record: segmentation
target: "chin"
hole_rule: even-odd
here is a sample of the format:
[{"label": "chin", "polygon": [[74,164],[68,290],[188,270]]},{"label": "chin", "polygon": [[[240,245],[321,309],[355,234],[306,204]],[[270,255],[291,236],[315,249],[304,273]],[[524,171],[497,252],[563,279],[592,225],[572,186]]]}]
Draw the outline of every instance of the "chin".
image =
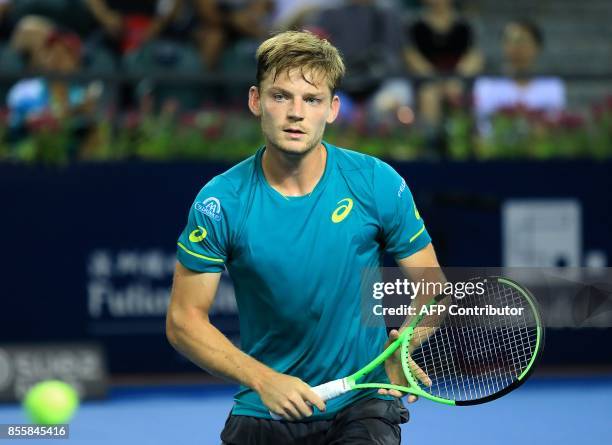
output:
[{"label": "chin", "polygon": [[310,152],[320,144],[316,143],[306,143],[301,141],[289,142],[284,141],[280,143],[273,143],[274,147],[281,152],[288,155],[292,155],[296,156],[303,155]]}]

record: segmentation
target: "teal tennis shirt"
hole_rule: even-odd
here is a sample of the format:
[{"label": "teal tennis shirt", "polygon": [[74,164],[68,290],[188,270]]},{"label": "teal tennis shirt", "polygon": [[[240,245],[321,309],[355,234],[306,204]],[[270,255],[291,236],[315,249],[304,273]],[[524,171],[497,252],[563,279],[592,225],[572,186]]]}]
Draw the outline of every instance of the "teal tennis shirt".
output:
[{"label": "teal tennis shirt", "polygon": [[[240,322],[241,347],[244,352],[279,372],[295,376],[312,386],[348,376],[364,366],[382,351],[387,338],[385,326],[367,324],[362,317],[360,286],[363,271],[381,266],[383,253],[388,252],[398,259],[407,257],[424,248],[431,241],[405,181],[392,167],[376,158],[323,143],[328,153],[325,172],[311,194],[299,197],[285,197],[270,186],[263,173],[261,161],[264,149],[208,182],[197,196],[190,210],[187,224],[178,241],[178,259],[186,268],[198,272],[222,272],[226,266],[234,284]],[[242,386],[235,397],[232,414],[269,418],[269,413],[257,393]],[[326,413],[316,412],[309,420],[326,419],[362,397],[376,397],[375,391],[352,391],[328,402]],[[384,368],[380,367],[365,379],[372,382],[388,382]]]}]

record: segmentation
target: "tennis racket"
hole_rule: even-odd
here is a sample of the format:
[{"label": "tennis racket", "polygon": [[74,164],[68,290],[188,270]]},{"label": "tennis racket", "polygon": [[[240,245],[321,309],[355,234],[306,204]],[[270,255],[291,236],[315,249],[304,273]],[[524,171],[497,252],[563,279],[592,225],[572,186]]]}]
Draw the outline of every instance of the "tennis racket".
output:
[{"label": "tennis racket", "polygon": [[[325,402],[353,390],[378,388],[393,389],[412,394],[443,404],[460,406],[480,404],[494,400],[516,389],[528,378],[542,351],[544,343],[544,329],[536,301],[526,289],[510,279],[498,277],[483,279],[483,293],[469,295],[459,298],[442,294],[434,298],[426,306],[428,311],[421,310],[400,333],[399,337],[377,357],[364,367],[348,377],[328,382],[312,388]],[[385,383],[359,382],[399,349],[402,368],[409,386],[403,386]],[[485,308],[511,308],[508,314],[490,314]],[[475,314],[474,308],[482,309],[482,313]],[[271,413],[275,419],[281,419],[278,415]]]}]

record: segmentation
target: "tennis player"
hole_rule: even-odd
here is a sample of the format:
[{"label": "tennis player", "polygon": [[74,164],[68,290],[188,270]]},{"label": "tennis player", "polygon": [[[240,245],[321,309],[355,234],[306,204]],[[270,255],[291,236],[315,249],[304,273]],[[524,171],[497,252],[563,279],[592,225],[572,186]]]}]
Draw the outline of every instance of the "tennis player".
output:
[{"label": "tennis player", "polygon": [[[335,46],[309,33],[292,31],[279,34],[263,42],[257,51],[257,84],[249,89],[248,105],[252,113],[260,119],[265,145],[249,158],[208,182],[199,192],[189,212],[188,222],[178,241],[178,259],[167,319],[167,336],[172,345],[199,366],[216,375],[242,384],[221,436],[224,444],[400,444],[400,424],[408,420],[407,412],[399,398],[404,394],[393,390],[353,391],[324,403],[310,387],[351,374],[380,353],[389,341],[385,327],[365,327],[360,316],[360,282],[363,269],[380,267],[383,251],[392,254],[402,269],[439,266],[431,242],[406,182],[387,164],[375,158],[332,145],[322,140],[325,127],[336,119],[341,104],[335,90],[344,74],[344,64]],[[223,268],[227,268],[234,282],[239,313],[242,349],[235,347],[208,319]],[[389,359],[385,367],[369,376],[370,381],[406,384],[399,363]],[[273,420],[270,411],[281,416],[283,420]],[[397,331],[391,331],[390,339],[397,338]]]}]

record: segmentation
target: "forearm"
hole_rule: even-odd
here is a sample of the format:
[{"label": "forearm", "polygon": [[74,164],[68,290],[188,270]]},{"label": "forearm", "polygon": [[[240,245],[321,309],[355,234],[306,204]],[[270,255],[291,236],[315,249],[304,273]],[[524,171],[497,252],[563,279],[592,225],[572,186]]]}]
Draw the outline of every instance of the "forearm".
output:
[{"label": "forearm", "polygon": [[86,4],[89,8],[92,13],[99,21],[103,21],[103,20],[111,11],[103,0],[86,0]]},{"label": "forearm", "polygon": [[173,347],[187,357],[195,364],[214,375],[237,382],[258,392],[262,385],[264,380],[276,372],[272,369],[241,351],[228,340],[216,327],[211,324],[206,316],[200,314],[180,315],[169,313],[167,321],[167,332],[168,338]]},{"label": "forearm", "polygon": [[[413,297],[410,304],[414,309],[415,314],[420,314],[422,307],[430,303],[432,299],[443,292],[444,286],[447,280],[443,271],[439,264],[432,245],[430,244],[418,252],[411,256],[398,261],[398,265],[402,271],[403,275],[414,283],[423,283],[419,290]],[[427,315],[427,323],[431,326],[438,326],[434,319],[435,315]],[[413,317],[409,316],[401,326],[405,327],[412,321]],[[443,299],[437,304],[446,304],[447,300]]]},{"label": "forearm", "polygon": [[426,76],[434,74],[435,70],[432,64],[423,56],[417,51],[411,48],[404,51],[404,58],[407,66],[410,71],[417,75]]},{"label": "forearm", "polygon": [[457,70],[459,74],[466,76],[473,76],[482,70],[483,64],[483,58],[481,54],[478,50],[472,49],[466,54],[462,57],[457,66]]}]

